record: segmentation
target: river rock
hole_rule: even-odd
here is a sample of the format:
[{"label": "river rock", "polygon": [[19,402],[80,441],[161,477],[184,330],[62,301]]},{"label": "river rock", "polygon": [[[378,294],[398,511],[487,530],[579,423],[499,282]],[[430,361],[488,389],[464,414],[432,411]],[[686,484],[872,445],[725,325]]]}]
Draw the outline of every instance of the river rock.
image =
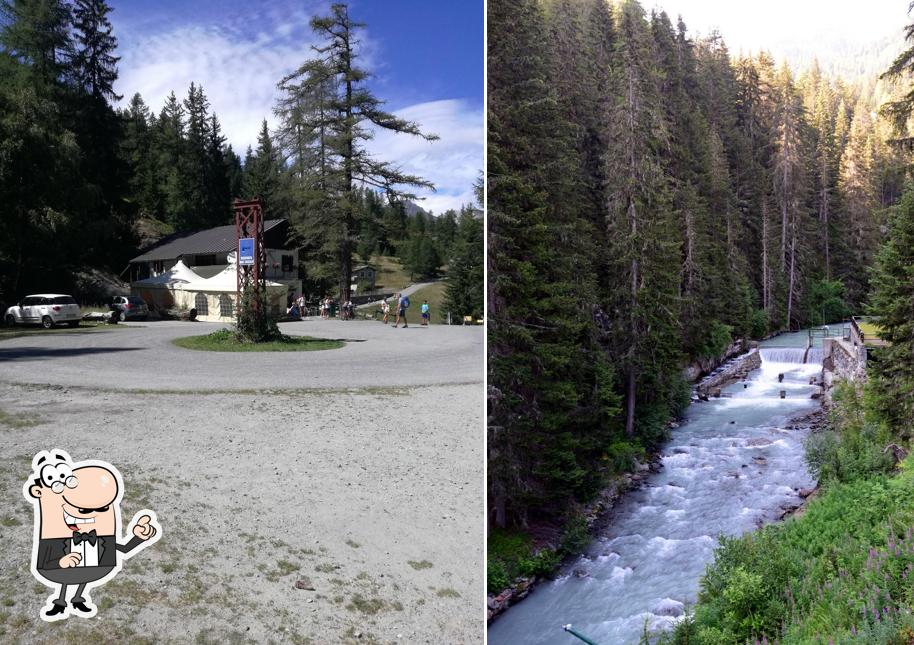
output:
[{"label": "river rock", "polygon": [[589,572],[582,568],[577,568],[573,570],[573,575],[578,578],[585,578],[590,576]]},{"label": "river rock", "polygon": [[805,499],[814,493],[816,489],[814,488],[803,488],[798,490],[798,495],[801,497]]},{"label": "river rock", "polygon": [[665,598],[651,609],[651,613],[660,616],[680,617],[684,612],[684,603],[669,598]]}]

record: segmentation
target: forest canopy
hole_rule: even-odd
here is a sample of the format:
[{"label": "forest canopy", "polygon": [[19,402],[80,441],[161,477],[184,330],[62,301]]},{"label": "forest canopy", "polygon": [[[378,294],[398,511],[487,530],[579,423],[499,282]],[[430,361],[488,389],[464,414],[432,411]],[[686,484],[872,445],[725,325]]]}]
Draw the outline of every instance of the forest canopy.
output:
[{"label": "forest canopy", "polygon": [[816,63],[798,73],[765,52],[734,56],[719,34],[693,39],[683,21],[630,0],[491,0],[488,5],[489,439],[489,520],[497,527],[523,529],[539,524],[567,524],[580,503],[591,500],[609,476],[631,467],[633,460],[664,436],[668,421],[689,401],[681,369],[690,362],[720,355],[732,341],[832,322],[863,311],[871,285],[870,269],[886,230],[888,209],[902,194],[906,159],[904,149],[891,145],[892,125],[879,115],[879,107],[897,96],[892,79],[840,79],[825,74]]}]

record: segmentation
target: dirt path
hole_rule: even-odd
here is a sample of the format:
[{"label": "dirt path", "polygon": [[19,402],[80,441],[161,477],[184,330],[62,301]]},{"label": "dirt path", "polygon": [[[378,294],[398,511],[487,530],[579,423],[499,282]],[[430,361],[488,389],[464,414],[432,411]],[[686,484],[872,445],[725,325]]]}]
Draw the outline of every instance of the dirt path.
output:
[{"label": "dirt path", "polygon": [[[166,347],[161,336],[133,330],[101,334],[36,336],[0,342],[0,531],[10,547],[0,551],[0,638],[5,642],[82,642],[471,643],[483,640],[483,622],[477,601],[483,594],[482,384],[461,373],[464,357],[455,356],[456,371],[430,386],[417,386],[411,369],[426,362],[405,349],[416,341],[378,324],[365,323],[360,351],[370,353],[387,338],[380,354],[405,353],[401,371],[395,359],[385,364],[383,387],[347,386],[336,356],[347,350],[254,356],[254,362],[273,361],[278,371],[294,356],[307,375],[313,366],[325,365],[327,388],[285,382],[274,374],[261,378],[260,387],[233,394],[204,386],[212,378],[222,387],[225,376],[212,369],[242,369],[244,354],[218,355]],[[48,593],[29,573],[32,514],[21,492],[33,453],[53,447],[66,448],[75,459],[102,458],[120,467],[125,479],[124,516],[146,506],[158,512],[163,539],[128,562],[118,577],[92,594],[100,616],[47,625],[36,618]],[[151,379],[155,388],[136,388],[134,354],[180,355],[183,361]],[[73,379],[78,360],[107,358],[105,378]],[[470,337],[452,346],[471,353],[482,374],[481,333],[478,350]],[[358,323],[330,323],[323,333],[350,336]],[[83,352],[87,347],[141,347],[129,352]],[[158,356],[156,366],[165,367],[168,356]]]}]

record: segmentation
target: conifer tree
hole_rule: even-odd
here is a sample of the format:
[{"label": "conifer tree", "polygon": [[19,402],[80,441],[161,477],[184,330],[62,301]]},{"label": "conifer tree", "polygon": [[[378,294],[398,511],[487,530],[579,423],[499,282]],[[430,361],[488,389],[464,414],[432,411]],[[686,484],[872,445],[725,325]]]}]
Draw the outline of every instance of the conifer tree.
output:
[{"label": "conifer tree", "polygon": [[889,235],[877,255],[871,278],[874,288],[871,298],[871,312],[879,317],[880,336],[889,346],[878,349],[877,360],[867,362],[874,392],[874,402],[884,418],[910,438],[914,420],[914,362],[911,358],[914,352],[914,278],[914,193],[908,190],[891,214]]},{"label": "conifer tree", "polygon": [[352,256],[357,247],[360,228],[357,192],[361,185],[384,191],[392,201],[416,197],[407,190],[411,187],[432,187],[431,183],[421,178],[404,173],[388,162],[376,159],[368,154],[365,144],[371,135],[368,127],[418,136],[430,141],[438,137],[421,133],[419,126],[384,110],[382,101],[373,95],[365,83],[370,76],[359,64],[361,54],[357,31],[365,25],[351,20],[346,4],[333,4],[328,16],[312,18],[311,27],[321,39],[321,44],[313,47],[315,56],[281,82],[287,91],[287,102],[280,102],[279,112],[297,109],[301,99],[308,97],[310,112],[321,111],[322,119],[299,121],[292,111],[283,128],[286,132],[297,124],[306,127],[295,135],[302,138],[295,145],[317,142],[320,173],[327,178],[331,173],[335,176],[322,190],[325,196],[321,204],[321,212],[332,212],[337,225],[324,228],[331,231],[329,243],[336,245],[340,301],[350,300]]}]

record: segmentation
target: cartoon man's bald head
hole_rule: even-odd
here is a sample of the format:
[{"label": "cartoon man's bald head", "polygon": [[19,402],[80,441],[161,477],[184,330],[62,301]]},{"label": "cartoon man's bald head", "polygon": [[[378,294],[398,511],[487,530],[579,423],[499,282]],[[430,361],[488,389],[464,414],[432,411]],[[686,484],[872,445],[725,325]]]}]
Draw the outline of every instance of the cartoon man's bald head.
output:
[{"label": "cartoon man's bald head", "polygon": [[99,465],[88,465],[74,468],[72,460],[65,452],[56,450],[52,453],[44,452],[38,454],[33,461],[34,478],[28,488],[28,495],[37,499],[36,508],[40,514],[40,537],[44,539],[69,537],[74,532],[88,532],[94,530],[100,535],[115,535],[117,519],[115,505],[119,492],[118,476],[109,468]]}]

